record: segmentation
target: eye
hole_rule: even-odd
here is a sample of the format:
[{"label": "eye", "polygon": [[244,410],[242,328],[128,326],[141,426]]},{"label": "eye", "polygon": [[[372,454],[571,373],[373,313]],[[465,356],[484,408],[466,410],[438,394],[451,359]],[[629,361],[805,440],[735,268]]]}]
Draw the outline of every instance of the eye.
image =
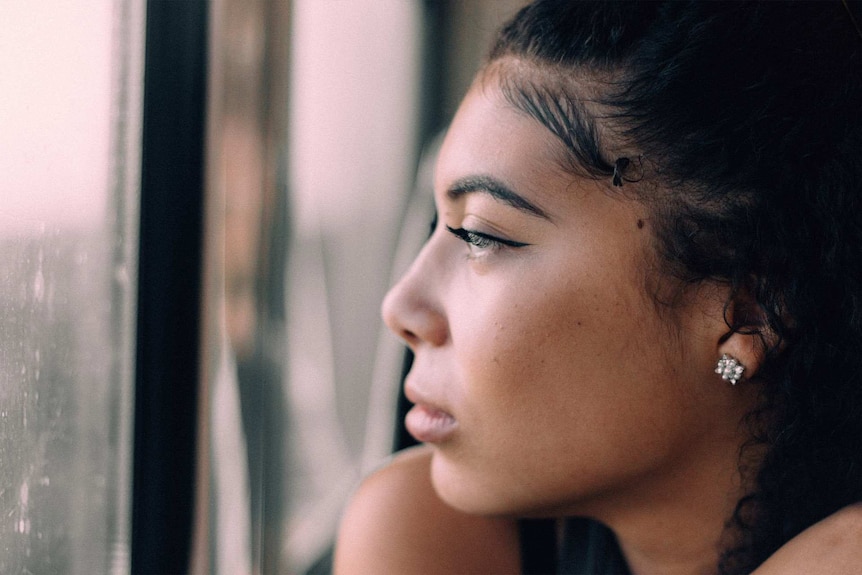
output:
[{"label": "eye", "polygon": [[495,251],[505,247],[518,248],[530,245],[528,244],[505,239],[494,236],[481,232],[460,228],[454,228],[447,226],[448,231],[469,245],[470,249],[472,255],[480,255],[484,252],[489,251]]}]

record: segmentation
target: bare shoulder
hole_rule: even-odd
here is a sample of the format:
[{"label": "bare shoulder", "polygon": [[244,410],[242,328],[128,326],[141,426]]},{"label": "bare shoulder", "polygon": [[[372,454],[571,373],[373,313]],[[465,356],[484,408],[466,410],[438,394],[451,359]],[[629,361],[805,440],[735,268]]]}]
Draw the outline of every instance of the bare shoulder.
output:
[{"label": "bare shoulder", "polygon": [[848,506],[810,527],[788,542],[755,571],[755,575],[783,575],[815,573],[827,575],[848,575],[862,573],[862,502]]},{"label": "bare shoulder", "polygon": [[343,517],[335,550],[334,571],[338,575],[401,573],[516,573],[520,571],[517,529],[515,520],[467,515],[450,508],[437,497],[430,482],[431,450],[421,447],[403,452],[388,465],[367,478],[354,495]]}]

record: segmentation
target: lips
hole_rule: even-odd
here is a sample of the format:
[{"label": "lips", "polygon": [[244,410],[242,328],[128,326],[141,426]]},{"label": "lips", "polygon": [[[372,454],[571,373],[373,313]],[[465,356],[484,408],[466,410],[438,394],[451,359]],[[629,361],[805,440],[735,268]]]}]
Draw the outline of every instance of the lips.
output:
[{"label": "lips", "polygon": [[440,443],[450,438],[457,428],[458,424],[454,417],[441,409],[422,403],[418,403],[406,414],[405,425],[409,433],[420,442],[427,443]]}]

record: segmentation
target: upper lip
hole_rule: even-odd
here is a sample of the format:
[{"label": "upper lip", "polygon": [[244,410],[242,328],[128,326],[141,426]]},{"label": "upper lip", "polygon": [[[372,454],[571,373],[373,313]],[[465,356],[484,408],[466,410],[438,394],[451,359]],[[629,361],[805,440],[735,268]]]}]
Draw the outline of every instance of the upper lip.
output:
[{"label": "upper lip", "polygon": [[431,397],[428,393],[414,383],[414,380],[408,377],[404,386],[405,395],[410,402],[432,408],[446,413],[451,415],[451,412],[440,402]]}]

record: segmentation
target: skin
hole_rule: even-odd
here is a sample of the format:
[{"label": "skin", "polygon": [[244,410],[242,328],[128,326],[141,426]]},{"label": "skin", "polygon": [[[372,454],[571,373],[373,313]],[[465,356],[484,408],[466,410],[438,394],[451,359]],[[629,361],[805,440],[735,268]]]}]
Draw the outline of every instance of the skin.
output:
[{"label": "skin", "polygon": [[341,525],[334,560],[334,572],[338,574],[365,575],[397,574],[404,575],[499,574],[520,572],[520,566],[516,522],[512,519],[486,517],[461,513],[441,501],[431,485],[429,470],[431,452],[421,447],[400,454],[391,465],[367,478],[355,495]]},{"label": "skin", "polygon": [[[423,409],[444,412],[455,419],[450,429],[427,450],[398,461],[365,484],[346,513],[336,555],[336,572],[431,572],[442,556],[457,555],[434,543],[440,537],[471,543],[459,552],[463,572],[502,572],[518,570],[513,517],[581,515],[596,518],[614,530],[634,573],[708,573],[715,568],[724,525],[745,488],[738,472],[739,447],[747,437],[740,420],[757,404],[756,388],[743,381],[733,387],[713,372],[716,360],[727,352],[747,367],[746,377],[756,372],[761,359],[753,336],[735,334],[728,339],[723,310],[727,289],[709,283],[689,292],[672,311],[655,305],[655,255],[647,208],[610,191],[609,184],[575,177],[559,168],[562,146],[545,128],[507,105],[492,80],[474,85],[459,110],[441,149],[434,180],[438,225],[412,267],[387,296],[383,308],[385,323],[412,348],[416,358],[405,385],[408,397]],[[470,185],[489,177],[506,185],[520,200],[502,199],[485,185]],[[486,236],[459,237],[448,228],[472,230]],[[419,527],[423,535],[402,542],[399,535]],[[480,560],[499,559],[502,563],[474,569]],[[481,522],[464,524],[463,519],[484,515]],[[413,522],[397,512],[412,509]]]},{"label": "skin", "polygon": [[[461,513],[439,499],[429,480],[432,450],[423,446],[400,454],[384,468],[367,478],[355,495],[342,521],[335,553],[334,572],[338,575],[422,574],[427,575],[475,574],[479,575],[521,573],[516,522],[513,518],[478,516]],[[847,507],[807,529],[783,546],[752,575],[857,575],[862,561],[862,503]],[[648,572],[664,572],[657,569]]]}]

